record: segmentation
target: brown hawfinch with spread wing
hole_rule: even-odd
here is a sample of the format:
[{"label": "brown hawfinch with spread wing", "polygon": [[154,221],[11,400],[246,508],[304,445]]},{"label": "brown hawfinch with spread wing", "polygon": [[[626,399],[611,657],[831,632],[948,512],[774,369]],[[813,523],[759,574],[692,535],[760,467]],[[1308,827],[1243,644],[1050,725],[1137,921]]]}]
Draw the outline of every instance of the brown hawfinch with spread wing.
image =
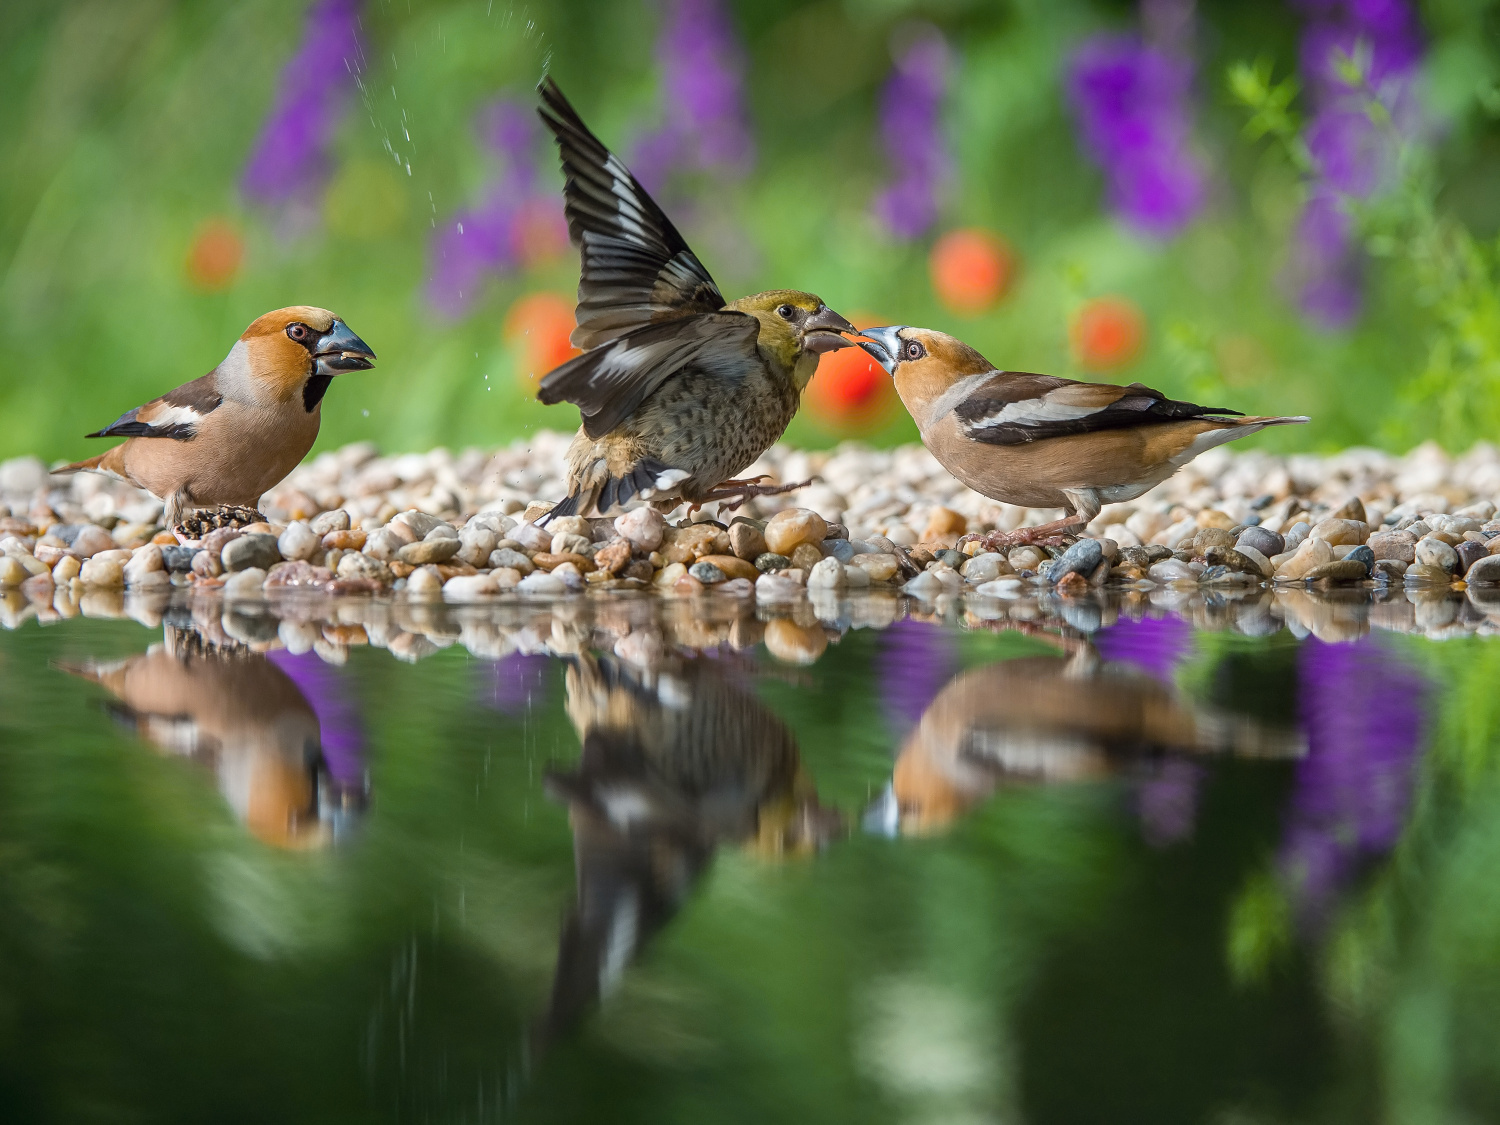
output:
[{"label": "brown hawfinch with spread wing", "polygon": [[983,537],[990,549],[1080,531],[1108,504],[1135,499],[1207,450],[1274,425],[1308,422],[1306,417],[1244,417],[1233,411],[1172,400],[1140,383],[1122,386],[1000,370],[971,347],[944,333],[904,325],[863,330],[860,345],[893,377],[896,390],[919,427],[923,443],[949,472],[978,493],[1003,502],[1035,508],[1063,508],[1066,515],[1053,523]]},{"label": "brown hawfinch with spread wing", "polygon": [[541,85],[541,116],[558,140],[565,177],[565,211],[571,237],[583,258],[573,344],[587,351],[544,376],[537,395],[545,405],[566,401],[579,406],[584,422],[566,456],[568,495],[545,517],[610,512],[638,497],[662,506],[734,499],[733,508],[750,497],[787,491],[799,485],[769,486],[733,479],[781,437],[823,352],[852,345],[841,334],[855,329],[814,294],[793,290],[772,290],[729,302],[664,213],[619,159],[593,135],[549,78]]},{"label": "brown hawfinch with spread wing", "polygon": [[282,480],[304,458],[319,432],[321,402],[333,377],[343,372],[370,369],[376,354],[340,319],[325,309],[298,305],[269,312],[252,322],[219,365],[207,374],[130,411],[89,437],[121,436],[129,439],[99,456],[60,468],[54,472],[98,471],[127,481],[164,500],[167,525],[177,525],[188,508],[234,505],[255,506],[263,494]]}]

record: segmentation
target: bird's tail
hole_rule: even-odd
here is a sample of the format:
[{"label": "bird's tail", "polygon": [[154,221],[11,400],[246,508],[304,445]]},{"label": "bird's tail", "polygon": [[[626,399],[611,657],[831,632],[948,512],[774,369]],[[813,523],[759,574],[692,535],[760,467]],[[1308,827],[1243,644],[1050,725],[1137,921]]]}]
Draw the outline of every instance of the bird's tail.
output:
[{"label": "bird's tail", "polygon": [[50,471],[52,475],[65,475],[85,471],[102,471],[101,463],[107,454],[102,454],[91,458],[56,468]]}]

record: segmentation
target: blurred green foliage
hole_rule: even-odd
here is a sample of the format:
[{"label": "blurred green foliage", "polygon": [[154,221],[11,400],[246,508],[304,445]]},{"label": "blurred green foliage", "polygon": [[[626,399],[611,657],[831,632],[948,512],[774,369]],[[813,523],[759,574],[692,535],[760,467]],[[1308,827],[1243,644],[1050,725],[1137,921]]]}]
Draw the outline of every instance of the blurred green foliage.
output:
[{"label": "blurred green foliage", "polygon": [[[1079,0],[743,0],[731,6],[747,57],[747,92],[759,159],[745,182],[673,208],[685,232],[728,293],[786,284],[813,289],[844,313],[951,330],[1006,367],[1078,375],[1066,345],[1069,316],[1090,296],[1122,293],[1147,312],[1150,346],[1125,377],[1254,413],[1309,413],[1312,427],[1253,439],[1279,449],[1383,443],[1399,449],[1423,437],[1463,446],[1500,421],[1500,313],[1494,299],[1500,222],[1496,12],[1491,0],[1428,0],[1423,93],[1437,120],[1416,192],[1431,221],[1403,226],[1368,273],[1366,312],[1350,332],[1322,333],[1302,321],[1279,278],[1304,188],[1294,161],[1244,137],[1245,113],[1224,78],[1233,64],[1264,58],[1278,75],[1295,70],[1298,15],[1279,4],[1199,3],[1197,141],[1215,173],[1210,206],[1182,236],[1162,245],[1129,234],[1103,209],[1100,173],[1080,154],[1060,83],[1067,52],[1091,31],[1134,26],[1133,4]],[[495,168],[471,128],[476,108],[499,93],[523,99],[549,69],[602,137],[621,151],[660,115],[653,49],[658,14],[647,1],[369,0],[364,13],[367,100],[349,106],[319,222],[292,235],[240,197],[238,178],[303,26],[304,0],[246,0],[232,5],[168,0],[13,0],[0,13],[0,210],[0,450],[80,457],[98,449],[79,435],[211,367],[254,315],[291,302],[331,306],[381,353],[377,371],[341,380],[328,398],[321,447],[369,437],[388,450],[500,443],[536,427],[571,428],[571,410],[535,405],[521,384],[519,351],[500,334],[506,308],[527,291],[570,292],[577,279],[572,258],[495,282],[462,321],[437,317],[422,296],[432,226],[470,203]],[[1009,298],[992,312],[966,319],[946,311],[931,293],[924,244],[893,244],[868,216],[868,200],[887,171],[874,123],[892,32],[912,17],[936,22],[958,51],[946,123],[957,166],[940,226],[980,225],[1000,232],[1020,253],[1022,276]],[[183,266],[196,231],[225,217],[247,238],[245,265],[224,292],[196,291]],[[410,171],[391,162],[382,142],[405,128]],[[788,436],[818,444],[838,436],[802,417]],[[883,442],[916,436],[904,417],[874,435]]]}]

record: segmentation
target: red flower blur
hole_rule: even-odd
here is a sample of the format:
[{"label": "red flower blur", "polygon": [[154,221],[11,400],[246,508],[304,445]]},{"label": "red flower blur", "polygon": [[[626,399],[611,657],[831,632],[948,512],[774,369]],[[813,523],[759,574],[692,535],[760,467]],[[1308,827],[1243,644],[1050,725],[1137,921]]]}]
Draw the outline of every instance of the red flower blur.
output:
[{"label": "red flower blur", "polygon": [[1008,243],[997,234],[977,228],[952,230],[937,240],[929,256],[929,271],[934,289],[941,303],[952,312],[962,315],[976,315],[992,307],[1007,295],[1013,284],[1017,270],[1016,258]]},{"label": "red flower blur", "polygon": [[205,221],[199,228],[190,246],[184,265],[188,279],[195,288],[204,292],[218,292],[227,289],[233,282],[243,261],[244,241],[237,229],[224,219],[216,218]]},{"label": "red flower blur", "polygon": [[[803,401],[814,419],[821,427],[843,434],[856,434],[873,430],[889,419],[897,400],[890,376],[861,348],[851,347],[824,354],[820,359],[817,371],[804,392]],[[858,327],[869,327],[889,322],[876,317],[856,315],[851,322]]]},{"label": "red flower blur", "polygon": [[1084,304],[1074,317],[1070,329],[1070,342],[1075,359],[1085,370],[1106,372],[1124,368],[1136,361],[1144,349],[1147,333],[1145,316],[1134,303],[1122,297],[1109,296],[1094,299]]},{"label": "red flower blur", "polygon": [[533,390],[543,376],[557,366],[581,352],[571,344],[569,337],[575,325],[573,301],[554,293],[538,292],[519,297],[507,313],[502,326],[502,337],[508,343],[521,343],[522,361],[518,369],[518,376],[523,385]]}]

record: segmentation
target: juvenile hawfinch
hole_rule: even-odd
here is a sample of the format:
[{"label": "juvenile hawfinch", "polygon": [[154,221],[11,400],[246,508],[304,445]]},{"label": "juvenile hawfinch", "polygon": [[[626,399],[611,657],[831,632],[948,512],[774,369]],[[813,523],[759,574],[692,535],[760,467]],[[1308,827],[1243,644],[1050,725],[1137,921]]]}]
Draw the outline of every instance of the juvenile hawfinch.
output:
[{"label": "juvenile hawfinch", "polygon": [[1065,509],[1065,517],[1049,524],[983,537],[990,549],[1080,531],[1099,513],[1101,506],[1138,497],[1208,449],[1276,425],[1308,422],[1307,417],[1244,417],[1234,411],[1171,400],[1138,382],[1124,387],[1000,369],[963,342],[940,332],[903,325],[862,330],[860,344],[893,378],[897,392],[919,427],[922,441],[944,467],[970,488],[995,500],[1028,507]]},{"label": "juvenile hawfinch", "polygon": [[340,319],[325,309],[297,305],[270,312],[252,322],[219,365],[207,374],[130,411],[89,437],[121,436],[129,439],[99,456],[54,470],[58,473],[98,471],[127,481],[163,499],[167,525],[177,525],[188,508],[234,505],[256,506],[263,494],[283,479],[305,456],[319,433],[321,402],[333,377],[343,372],[370,369],[376,354]]},{"label": "juvenile hawfinch", "polygon": [[1048,655],[1004,660],[958,674],[936,695],[901,748],[889,787],[865,814],[866,827],[878,833],[920,835],[940,831],[999,789],[1097,779],[1168,754],[1195,755],[1226,753],[1247,757],[1298,757],[1306,745],[1294,731],[1263,726],[1249,717],[1222,713],[1194,705],[1161,681],[1125,665],[1102,663],[1095,648],[1084,644],[1069,657]]},{"label": "juvenile hawfinch", "polygon": [[573,345],[589,350],[549,372],[541,382],[538,397],[546,405],[568,401],[579,406],[584,422],[567,455],[568,496],[552,510],[552,516],[611,512],[637,496],[669,509],[682,499],[694,503],[734,499],[733,508],[751,497],[791,490],[734,478],[782,436],[823,353],[851,344],[840,334],[854,329],[812,293],[775,289],[728,302],[673,225],[620,160],[591,133],[550,79],[541,84],[542,118],[557,137],[565,176],[565,211],[571,238],[583,258]]},{"label": "juvenile hawfinch", "polygon": [[810,849],[827,840],[842,824],[836,813],[818,806],[791,730],[754,694],[736,685],[718,661],[666,659],[649,672],[616,657],[583,654],[571,661],[566,675],[567,711],[582,744],[575,768],[547,771],[548,795],[567,803],[574,842],[577,899],[561,938],[549,1013],[541,1023],[542,1045],[568,1029],[619,981],[621,971],[677,912],[721,845],[748,844],[769,851]]}]

